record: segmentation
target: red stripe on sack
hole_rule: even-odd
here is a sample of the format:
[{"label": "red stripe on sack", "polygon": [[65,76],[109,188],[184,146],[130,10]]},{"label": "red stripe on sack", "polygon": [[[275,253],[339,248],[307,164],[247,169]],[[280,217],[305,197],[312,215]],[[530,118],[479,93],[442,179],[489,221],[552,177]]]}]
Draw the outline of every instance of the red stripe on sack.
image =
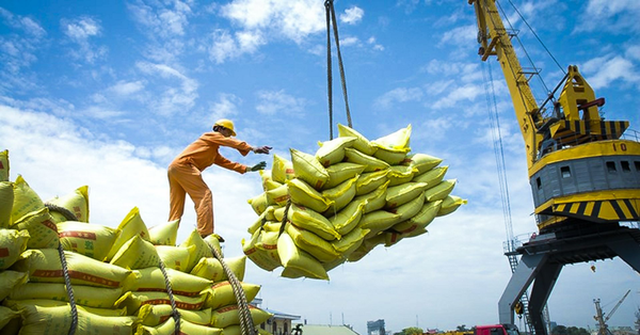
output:
[{"label": "red stripe on sack", "polygon": [[80,238],[90,240],[96,240],[96,234],[92,232],[72,231],[65,231],[59,234],[60,238],[65,237]]},{"label": "red stripe on sack", "polygon": [[11,254],[10,253],[8,248],[0,248],[0,257],[7,257]]},{"label": "red stripe on sack", "polygon": [[0,160],[0,169],[4,169],[4,166],[2,162]]},{"label": "red stripe on sack", "polygon": [[[86,273],[78,271],[69,270],[68,272],[70,277],[76,279],[98,284],[109,287],[113,287],[116,288],[120,286],[119,282],[96,276]],[[62,269],[58,270],[37,270],[30,276],[37,277],[63,277],[63,270]]]},{"label": "red stripe on sack", "polygon": [[276,250],[277,248],[277,244],[271,245],[267,244],[263,244],[262,247],[267,250]]},{"label": "red stripe on sack", "polygon": [[56,233],[58,232],[56,224],[50,220],[45,220],[41,222],[41,224],[50,229],[56,232]]}]

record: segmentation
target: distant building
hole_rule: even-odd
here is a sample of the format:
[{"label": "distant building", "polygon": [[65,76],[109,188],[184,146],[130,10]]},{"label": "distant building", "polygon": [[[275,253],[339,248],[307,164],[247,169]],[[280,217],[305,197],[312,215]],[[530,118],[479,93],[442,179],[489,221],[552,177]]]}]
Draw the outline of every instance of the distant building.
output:
[{"label": "distant building", "polygon": [[385,329],[385,323],[384,319],[378,319],[380,320],[372,321],[368,321],[367,324],[367,335],[384,335],[386,334]]},{"label": "distant building", "polygon": [[275,335],[290,335],[292,328],[292,320],[300,320],[301,317],[297,315],[289,314],[271,309],[259,307],[263,300],[260,298],[256,298],[251,302],[251,304],[274,315],[262,324],[258,325],[258,328],[265,330]]},{"label": "distant building", "polygon": [[310,325],[306,324],[302,326],[302,334],[305,335],[360,335],[357,333],[353,329],[346,325]]}]

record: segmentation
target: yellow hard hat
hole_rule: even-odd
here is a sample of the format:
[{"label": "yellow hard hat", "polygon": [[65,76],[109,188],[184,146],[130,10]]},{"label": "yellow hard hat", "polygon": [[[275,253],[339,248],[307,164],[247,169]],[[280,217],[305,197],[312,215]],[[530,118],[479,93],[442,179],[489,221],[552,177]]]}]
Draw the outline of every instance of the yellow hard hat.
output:
[{"label": "yellow hard hat", "polygon": [[232,136],[236,136],[236,134],[234,128],[234,122],[228,119],[219,119],[219,120],[215,122],[214,126],[220,126],[228,129],[231,130],[232,134]]}]

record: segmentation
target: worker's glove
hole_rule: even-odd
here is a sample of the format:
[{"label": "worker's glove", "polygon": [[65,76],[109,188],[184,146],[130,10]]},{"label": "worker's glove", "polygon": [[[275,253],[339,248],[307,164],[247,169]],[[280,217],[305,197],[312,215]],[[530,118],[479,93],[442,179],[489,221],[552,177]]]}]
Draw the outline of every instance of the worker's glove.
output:
[{"label": "worker's glove", "polygon": [[261,146],[259,147],[254,147],[253,151],[254,153],[263,154],[269,154],[269,151],[273,148],[269,146]]},{"label": "worker's glove", "polygon": [[259,163],[250,168],[249,167],[249,171],[253,172],[261,170],[264,170],[266,167],[266,163],[267,162],[263,161]]}]

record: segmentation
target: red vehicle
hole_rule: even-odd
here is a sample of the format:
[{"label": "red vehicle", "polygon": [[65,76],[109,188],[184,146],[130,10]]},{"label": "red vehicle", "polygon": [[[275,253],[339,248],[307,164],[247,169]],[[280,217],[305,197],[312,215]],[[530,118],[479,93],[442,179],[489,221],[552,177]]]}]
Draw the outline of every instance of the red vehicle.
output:
[{"label": "red vehicle", "polygon": [[520,334],[516,326],[511,324],[497,324],[493,325],[477,325],[475,331],[475,335],[520,335]]}]

